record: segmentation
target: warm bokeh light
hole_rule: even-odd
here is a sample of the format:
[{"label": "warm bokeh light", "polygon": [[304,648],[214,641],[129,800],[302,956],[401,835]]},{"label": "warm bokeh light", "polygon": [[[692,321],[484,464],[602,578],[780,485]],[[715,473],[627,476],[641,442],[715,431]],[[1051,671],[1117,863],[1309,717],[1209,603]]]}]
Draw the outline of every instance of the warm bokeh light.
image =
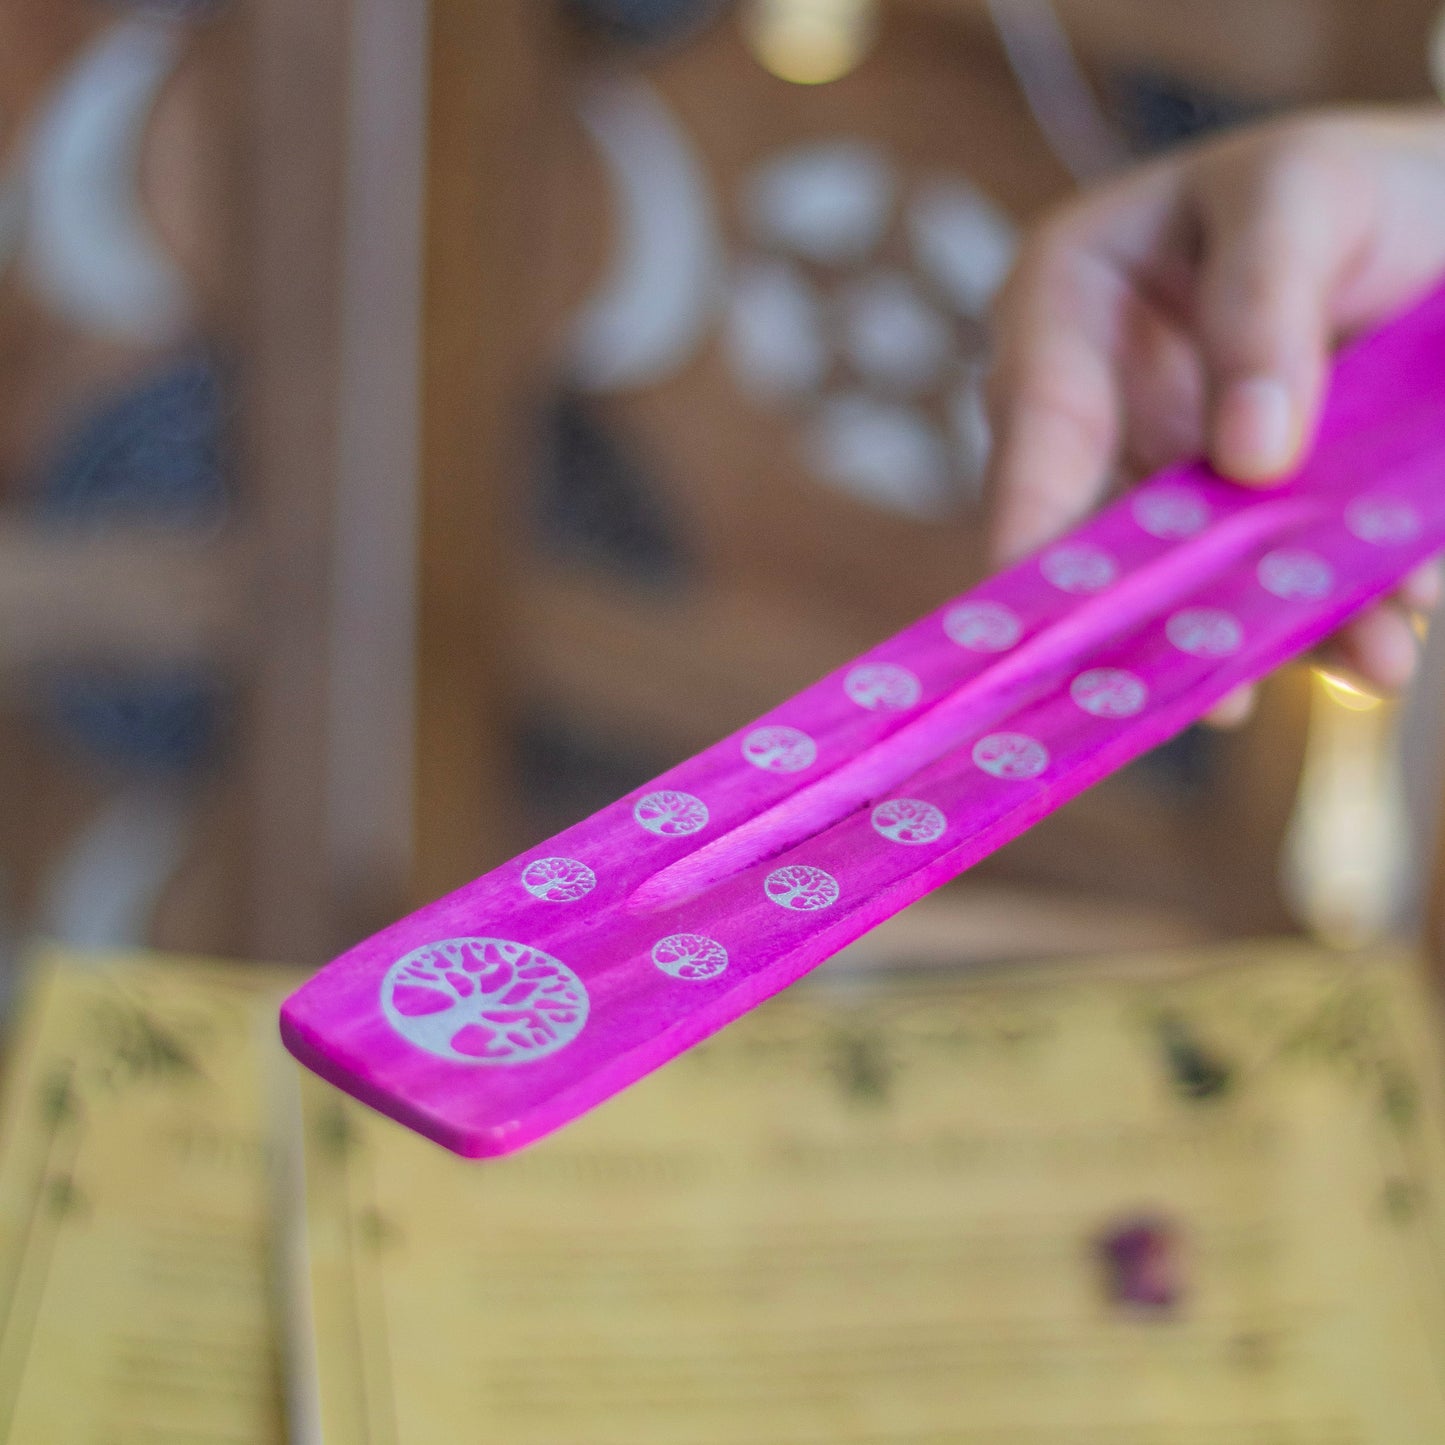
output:
[{"label": "warm bokeh light", "polygon": [[876,31],[876,0],[754,0],[744,9],[743,22],[748,44],[762,66],[780,79],[799,84],[814,85],[836,80],[853,70],[866,55]]},{"label": "warm bokeh light", "polygon": [[1381,706],[1382,700],[1378,695],[1364,688],[1354,681],[1323,667],[1316,666],[1314,670],[1329,698],[1340,705],[1353,711],[1369,711]]}]

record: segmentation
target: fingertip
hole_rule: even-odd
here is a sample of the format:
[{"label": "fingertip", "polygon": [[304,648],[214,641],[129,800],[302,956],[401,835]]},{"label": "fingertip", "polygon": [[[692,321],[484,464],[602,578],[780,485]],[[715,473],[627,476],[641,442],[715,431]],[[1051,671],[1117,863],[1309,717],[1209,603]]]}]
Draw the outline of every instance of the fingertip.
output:
[{"label": "fingertip", "polygon": [[1398,692],[1410,683],[1418,668],[1420,652],[1419,640],[1406,617],[1397,609],[1388,605],[1378,605],[1363,613],[1348,624],[1337,637],[1337,647],[1351,668],[1370,685],[1388,693]]},{"label": "fingertip", "polygon": [[1281,480],[1297,462],[1303,434],[1299,406],[1285,382],[1275,376],[1259,375],[1229,383],[1217,402],[1211,430],[1211,459],[1219,473],[1247,485],[1268,486]]},{"label": "fingertip", "polygon": [[1245,685],[1229,693],[1204,716],[1203,720],[1208,726],[1222,730],[1231,730],[1242,726],[1253,714],[1256,703],[1256,689],[1251,685]]},{"label": "fingertip", "polygon": [[1417,612],[1432,613],[1438,610],[1445,595],[1445,577],[1442,573],[1441,561],[1437,558],[1420,566],[1406,576],[1399,589],[1398,596],[1403,605]]}]

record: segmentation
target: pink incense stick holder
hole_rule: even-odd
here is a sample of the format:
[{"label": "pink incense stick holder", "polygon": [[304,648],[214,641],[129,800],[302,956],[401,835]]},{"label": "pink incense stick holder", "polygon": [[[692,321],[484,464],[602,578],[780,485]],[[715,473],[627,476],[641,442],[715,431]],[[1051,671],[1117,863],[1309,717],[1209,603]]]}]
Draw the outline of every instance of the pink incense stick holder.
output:
[{"label": "pink incense stick holder", "polygon": [[974,864],[1097,781],[1184,729],[1229,692],[1315,645],[1445,543],[1445,290],[1340,356],[1313,456],[1288,484],[1262,492],[1227,484],[1198,463],[1163,472],[1042,552],[985,582],[636,792],[350,949],[288,998],[280,1019],[285,1044],[303,1063],[358,1099],[466,1157],[510,1152],[577,1117],[777,992],[879,923]]}]

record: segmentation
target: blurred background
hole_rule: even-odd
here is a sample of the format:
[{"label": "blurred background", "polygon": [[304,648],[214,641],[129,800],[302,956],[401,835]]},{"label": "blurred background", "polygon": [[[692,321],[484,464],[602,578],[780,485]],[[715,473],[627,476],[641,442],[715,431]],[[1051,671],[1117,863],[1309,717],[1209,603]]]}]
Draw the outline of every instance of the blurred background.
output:
[{"label": "blurred background", "polygon": [[[527,846],[749,719],[981,576],[988,306],[1029,221],[1082,183],[1207,131],[1299,106],[1430,99],[1433,0],[1217,0],[1207,7],[1130,0],[438,0],[429,7],[376,0],[0,0],[0,923],[7,957],[32,933],[79,945],[141,944],[308,964]],[[1413,708],[1382,704],[1302,668],[1274,680],[1253,723],[1235,735],[1192,731],[1037,828],[949,891],[948,945],[962,956],[1022,956],[1298,930],[1349,944],[1415,925],[1433,831],[1440,668],[1432,664]]]},{"label": "blurred background", "polygon": [[[0,1014],[25,956],[33,958],[0,1089],[0,1442],[117,1445],[437,1445],[481,1437],[511,1445],[818,1445],[1422,1445],[1445,1438],[1445,1078],[1419,953],[1356,946],[1426,936],[1444,958],[1438,836],[1445,659],[1438,637],[1410,699],[1385,702],[1304,664],[1272,677],[1250,724],[1230,734],[1194,729],[1093,790],[779,999],[519,1159],[461,1162],[295,1069],[275,1039],[276,1001],[305,968],[639,785],[973,584],[983,575],[990,305],[1028,225],[1051,205],[1138,159],[1245,120],[1334,103],[1438,103],[1440,0],[0,0]],[[287,965],[285,972],[212,966],[197,954]],[[1066,958],[1062,971],[986,965]]]}]

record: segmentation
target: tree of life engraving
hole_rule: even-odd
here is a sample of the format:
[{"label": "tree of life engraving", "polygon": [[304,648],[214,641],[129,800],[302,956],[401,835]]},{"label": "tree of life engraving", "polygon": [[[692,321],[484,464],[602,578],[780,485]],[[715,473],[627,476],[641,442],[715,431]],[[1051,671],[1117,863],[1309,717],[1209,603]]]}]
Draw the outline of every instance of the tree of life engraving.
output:
[{"label": "tree of life engraving", "polygon": [[1170,642],[1181,651],[1198,657],[1215,658],[1229,655],[1238,649],[1243,639],[1242,629],[1235,616],[1221,609],[1209,608],[1192,608],[1182,610],[1170,616],[1166,624],[1166,634]]},{"label": "tree of life engraving", "polygon": [[1003,652],[1014,646],[1022,633],[1022,624],[1017,615],[1004,604],[986,600],[959,603],[945,614],[943,625],[946,633],[953,642],[966,649],[978,652]]},{"label": "tree of life engraving", "polygon": [[1197,534],[1209,522],[1209,506],[1200,498],[1185,488],[1150,488],[1137,494],[1133,500],[1131,510],[1138,525],[1147,533],[1161,540],[1181,540]]},{"label": "tree of life engraving", "polygon": [[1042,555],[1039,565],[1041,572],[1050,584],[1064,592],[1085,595],[1100,591],[1112,582],[1117,570],[1113,559],[1100,548],[1088,543],[1074,543],[1054,547]]},{"label": "tree of life engraving", "polygon": [[981,770],[1001,779],[1014,780],[1031,779],[1044,771],[1049,761],[1049,753],[1042,743],[1025,734],[1005,732],[988,735],[978,741],[972,751],[973,761]]},{"label": "tree of life engraving", "polygon": [[564,857],[548,857],[532,861],[522,872],[521,880],[527,891],[540,900],[555,902],[568,902],[577,900],[592,891],[597,881],[592,869],[578,860]]},{"label": "tree of life engraving", "polygon": [[893,799],[878,805],[872,813],[872,825],[879,834],[893,842],[909,845],[922,845],[935,840],[943,834],[947,826],[947,819],[940,809],[928,802],[916,799]]},{"label": "tree of life engraving", "polygon": [[694,981],[702,981],[716,977],[726,970],[728,963],[727,949],[715,940],[701,934],[683,933],[663,938],[654,945],[651,951],[652,962],[661,971],[675,978]]},{"label": "tree of life engraving", "polygon": [[1148,690],[1144,682],[1133,673],[1117,668],[1090,669],[1076,676],[1070,686],[1070,695],[1080,708],[1094,716],[1105,718],[1125,718],[1139,713],[1147,702]]},{"label": "tree of life engraving", "polygon": [[1347,528],[1358,539],[1374,546],[1401,545],[1414,539],[1420,531],[1420,521],[1416,510],[1408,503],[1394,499],[1365,497],[1357,499],[1346,508],[1345,519]]},{"label": "tree of life engraving", "polygon": [[789,726],[775,725],[754,729],[744,738],[741,749],[744,757],[750,764],[764,771],[788,773],[800,771],[808,767],[816,760],[817,748],[812,738],[800,730]]},{"label": "tree of life engraving", "polygon": [[1327,596],[1333,587],[1333,571],[1329,564],[1312,552],[1298,549],[1280,549],[1267,554],[1259,563],[1257,574],[1261,585],[1273,595],[1287,601],[1317,601]]},{"label": "tree of life engraving", "polygon": [[794,911],[811,911],[829,907],[838,900],[839,888],[836,879],[824,870],[806,865],[793,865],[774,870],[765,880],[765,893],[776,905]]},{"label": "tree of life engraving", "polygon": [[662,836],[681,836],[694,833],[705,826],[709,819],[708,809],[701,799],[685,792],[670,790],[663,790],[647,794],[635,804],[633,811],[634,820],[647,831]]},{"label": "tree of life engraving", "polygon": [[452,939],[418,947],[393,964],[382,982],[381,1003],[385,1018],[400,1036],[425,1052],[454,1062],[495,1066],[519,1065],[552,1055],[576,1038],[586,1023],[590,1003],[583,983],[566,965],[540,950],[518,942],[481,937]]},{"label": "tree of life engraving", "polygon": [[856,665],[846,676],[844,686],[848,697],[859,706],[872,710],[885,711],[902,711],[914,706],[921,697],[921,683],[917,676],[907,668],[890,663]]}]

